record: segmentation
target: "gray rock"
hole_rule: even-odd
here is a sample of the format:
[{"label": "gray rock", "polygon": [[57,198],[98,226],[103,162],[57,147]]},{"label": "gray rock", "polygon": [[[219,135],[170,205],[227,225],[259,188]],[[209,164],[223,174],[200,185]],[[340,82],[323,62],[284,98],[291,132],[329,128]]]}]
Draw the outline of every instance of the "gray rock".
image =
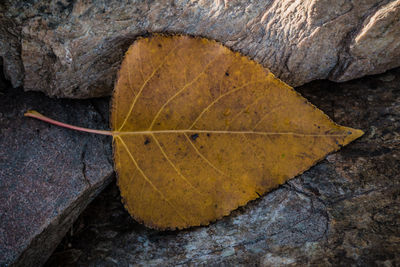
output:
[{"label": "gray rock", "polygon": [[35,109],[63,121],[95,128],[107,128],[108,99],[78,101],[49,99],[40,93],[23,93],[21,89],[8,89],[0,82],[0,224],[0,266],[6,266],[12,264],[16,266],[39,266],[45,262],[77,217],[90,201],[112,180],[113,170],[111,159],[111,147],[110,138],[80,133],[50,125],[33,119],[23,117],[23,113],[29,109]]},{"label": "gray rock", "polygon": [[372,0],[338,1],[317,0],[297,1],[288,0],[246,1],[209,0],[199,1],[178,0],[174,1],[131,1],[107,0],[92,1],[76,0],[44,1],[39,0],[25,1],[5,1],[0,2],[0,56],[4,60],[6,77],[16,86],[23,85],[26,90],[42,91],[51,96],[81,98],[109,95],[112,90],[118,68],[128,46],[138,37],[153,32],[180,33],[206,37],[218,40],[234,50],[242,52],[269,68],[281,79],[294,87],[316,79],[329,79],[335,81],[344,81],[370,74],[376,74],[400,65],[400,0]]},{"label": "gray rock", "polygon": [[[124,209],[121,203],[118,189],[113,182],[83,213],[58,248],[45,266],[198,266],[398,266],[400,262],[400,174],[400,68],[383,75],[369,77],[341,84],[325,81],[315,82],[298,89],[302,94],[336,121],[341,124],[363,129],[367,134],[338,152],[328,156],[324,161],[279,188],[207,227],[198,227],[182,231],[161,232],[149,229],[135,222]],[[382,77],[395,77],[389,81],[382,81]]]}]

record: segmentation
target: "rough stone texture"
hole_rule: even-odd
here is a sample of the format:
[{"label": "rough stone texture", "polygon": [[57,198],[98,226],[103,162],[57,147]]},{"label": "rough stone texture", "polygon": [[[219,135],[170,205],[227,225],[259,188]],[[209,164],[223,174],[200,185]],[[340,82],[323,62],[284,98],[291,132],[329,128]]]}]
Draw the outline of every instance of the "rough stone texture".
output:
[{"label": "rough stone texture", "polygon": [[107,128],[108,99],[78,101],[49,99],[40,93],[23,93],[21,89],[6,89],[4,81],[0,83],[0,266],[6,266],[12,263],[16,266],[39,266],[45,262],[72,224],[90,201],[112,180],[113,170],[111,159],[111,142],[109,138],[81,133],[64,129],[46,124],[37,120],[23,117],[25,111],[32,108],[61,120],[80,125],[97,128]]},{"label": "rough stone texture", "polygon": [[85,210],[45,266],[128,266],[139,265],[174,266],[178,265],[231,266],[283,266],[396,266],[400,264],[400,76],[400,68],[384,74],[341,84],[324,81],[316,82],[297,89],[308,99],[323,110],[338,123],[363,129],[367,132],[362,138],[331,155],[313,168],[274,191],[238,210],[229,216],[207,227],[198,227],[183,231],[160,232],[146,228],[132,220],[120,202],[119,192],[114,182]]},{"label": "rough stone texture", "polygon": [[216,39],[231,48],[251,57],[270,69],[280,78],[294,87],[316,79],[328,79],[336,81],[344,81],[368,74],[376,74],[400,65],[400,0],[363,0],[347,1],[307,0],[303,1],[283,0],[258,0],[254,1],[202,0],[190,1],[186,0],[164,1],[77,0],[41,1],[6,0],[0,3],[0,56],[4,60],[6,76],[11,80],[14,86],[23,85],[26,90],[44,91],[50,96],[80,98],[107,95],[111,92],[119,65],[128,46],[139,36],[151,32],[183,33]]}]

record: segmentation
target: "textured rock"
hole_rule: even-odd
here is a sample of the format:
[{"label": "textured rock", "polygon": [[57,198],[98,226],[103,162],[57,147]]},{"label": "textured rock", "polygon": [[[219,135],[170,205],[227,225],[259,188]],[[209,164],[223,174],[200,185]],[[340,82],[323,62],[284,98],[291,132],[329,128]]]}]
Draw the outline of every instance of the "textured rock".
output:
[{"label": "textured rock", "polygon": [[286,0],[248,1],[207,0],[195,1],[178,0],[174,1],[128,1],[110,0],[88,1],[84,0],[34,1],[8,1],[0,3],[0,55],[4,60],[6,76],[17,86],[23,84],[25,89],[46,92],[49,96],[84,98],[110,94],[121,59],[128,46],[139,36],[152,32],[182,33],[202,36],[218,40],[233,49],[251,57],[270,69],[279,77],[294,87],[316,79],[329,79],[335,81],[343,81],[369,74],[375,74],[400,65],[400,0],[370,0],[342,1],[313,0],[299,1]]},{"label": "textured rock", "polygon": [[80,133],[49,125],[39,121],[23,117],[23,113],[28,109],[34,108],[64,121],[96,128],[107,128],[107,118],[103,118],[108,112],[108,99],[85,101],[60,100],[50,99],[39,93],[24,93],[19,89],[11,89],[5,90],[4,84],[0,83],[0,163],[0,266],[6,266],[13,263],[17,266],[40,266],[49,256],[84,208],[111,180],[113,169],[111,161],[111,153],[110,138]]},{"label": "textured rock", "polygon": [[366,130],[366,134],[360,139],[349,145],[283,186],[207,227],[198,227],[183,231],[160,232],[146,228],[135,222],[124,209],[121,203],[118,190],[114,183],[97,198],[83,213],[45,266],[150,266],[202,265],[207,266],[285,266],[396,266],[400,264],[400,105],[400,68],[388,73],[341,84],[325,81],[315,82],[298,89],[307,98],[339,123]]}]

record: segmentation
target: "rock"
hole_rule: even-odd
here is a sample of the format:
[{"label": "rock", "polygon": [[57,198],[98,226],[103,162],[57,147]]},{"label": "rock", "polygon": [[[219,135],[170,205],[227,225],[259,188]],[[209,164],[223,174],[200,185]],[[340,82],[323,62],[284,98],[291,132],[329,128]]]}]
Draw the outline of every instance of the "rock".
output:
[{"label": "rock", "polygon": [[335,81],[344,81],[370,74],[376,74],[400,65],[400,0],[373,0],[339,1],[314,0],[300,1],[284,0],[232,1],[222,0],[186,1],[180,0],[164,2],[154,1],[135,1],[101,0],[97,1],[71,0],[48,1],[34,0],[30,1],[8,0],[0,3],[0,56],[4,60],[6,77],[11,80],[14,86],[23,85],[26,90],[42,91],[51,96],[61,97],[84,98],[107,95],[111,93],[119,65],[128,46],[139,36],[154,32],[180,33],[206,37],[220,41],[229,47],[254,59],[270,69],[280,78],[294,87],[316,79],[329,79]]},{"label": "rock", "polygon": [[[400,264],[399,241],[400,229],[400,140],[398,135],[400,128],[400,69],[396,69],[384,75],[368,77],[340,84],[327,81],[319,81],[297,88],[302,94],[340,124],[363,129],[367,133],[361,138],[328,157],[305,173],[291,180],[283,186],[234,212],[230,215],[206,227],[198,227],[187,230],[162,232],[149,229],[135,222],[124,209],[121,203],[118,188],[113,183],[84,211],[68,234],[46,264],[46,266],[59,266],[67,262],[71,266],[131,266],[136,265],[183,266],[284,266],[396,266]],[[382,81],[381,77],[394,76],[391,81]]]},{"label": "rock", "polygon": [[78,101],[49,99],[42,94],[33,92],[23,93],[21,89],[0,88],[0,239],[0,266],[39,266],[44,263],[84,208],[112,179],[113,169],[111,158],[111,139],[104,137],[76,132],[54,126],[22,116],[29,109],[36,109],[59,120],[95,128],[107,128],[108,99]]}]

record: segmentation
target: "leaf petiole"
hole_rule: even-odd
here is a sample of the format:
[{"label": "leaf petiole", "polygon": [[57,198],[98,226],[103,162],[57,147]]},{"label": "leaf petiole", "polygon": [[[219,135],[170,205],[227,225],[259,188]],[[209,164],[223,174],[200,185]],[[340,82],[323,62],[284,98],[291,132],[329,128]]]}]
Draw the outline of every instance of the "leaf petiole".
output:
[{"label": "leaf petiole", "polygon": [[23,116],[30,117],[44,121],[51,124],[66,128],[83,132],[93,133],[95,134],[108,135],[113,136],[113,132],[112,131],[100,130],[92,129],[81,127],[76,126],[65,123],[60,122],[47,117],[34,110],[28,110]]}]

